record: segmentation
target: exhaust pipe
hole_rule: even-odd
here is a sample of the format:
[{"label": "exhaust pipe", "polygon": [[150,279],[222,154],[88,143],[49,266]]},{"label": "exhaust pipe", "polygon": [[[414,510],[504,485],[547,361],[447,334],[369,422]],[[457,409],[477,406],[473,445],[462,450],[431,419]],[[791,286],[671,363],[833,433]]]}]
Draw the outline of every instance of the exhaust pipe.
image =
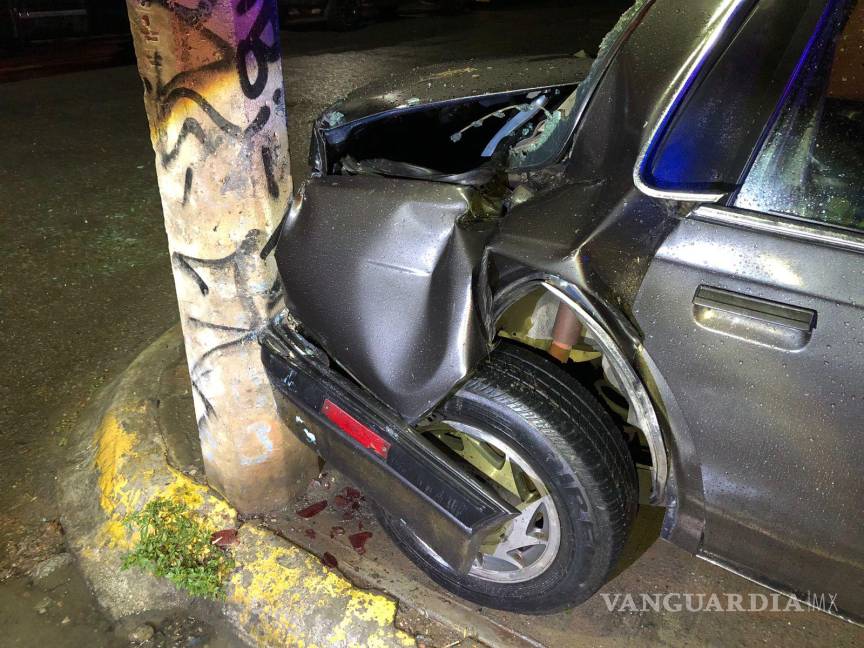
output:
[{"label": "exhaust pipe", "polygon": [[582,324],[577,315],[566,303],[560,302],[554,324],[551,344],[548,351],[550,355],[560,362],[566,363],[573,348],[578,342],[582,335]]}]

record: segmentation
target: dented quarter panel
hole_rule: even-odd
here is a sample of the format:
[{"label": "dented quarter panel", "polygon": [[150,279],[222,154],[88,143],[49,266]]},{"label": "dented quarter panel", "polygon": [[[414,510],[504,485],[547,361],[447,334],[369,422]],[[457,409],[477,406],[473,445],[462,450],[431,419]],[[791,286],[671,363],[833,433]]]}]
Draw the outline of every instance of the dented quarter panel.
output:
[{"label": "dented quarter panel", "polygon": [[[671,3],[658,1],[608,71],[576,134],[570,168],[572,185],[515,208],[490,246],[491,257],[504,277],[539,271],[564,279],[620,325],[619,342],[650,387],[664,424],[672,471],[673,493],[663,535],[711,560],[765,584],[806,599],[807,592],[836,593],[842,615],[864,618],[862,522],[864,495],[854,472],[863,459],[856,433],[863,409],[853,393],[861,375],[860,344],[843,324],[861,320],[862,290],[848,278],[859,275],[861,252],[843,251],[832,244],[822,247],[706,222],[692,213],[697,198],[675,200],[662,192],[635,191],[631,171],[677,88],[674,77],[706,32],[693,28],[721,4],[716,2],[679,3],[681,31],[662,21]],[[819,312],[813,338],[769,331],[717,330],[699,319],[692,299],[703,284]],[[757,15],[766,38],[779,38],[766,17],[784,10],[784,2],[763,2]],[[754,113],[773,106],[768,92]],[[655,47],[662,33],[666,51],[659,56]],[[716,95],[734,92],[734,86],[719,86]]]},{"label": "dented quarter panel", "polygon": [[[858,475],[864,456],[858,433],[864,408],[859,395],[862,366],[861,339],[850,327],[864,317],[864,288],[858,280],[838,281],[839,276],[860,277],[862,253],[703,220],[699,210],[681,221],[659,250],[636,300],[636,318],[646,330],[645,347],[664,372],[689,422],[704,484],[706,519],[701,552],[744,573],[805,596],[807,592],[831,591],[842,611],[864,618],[862,519],[864,515],[864,488]],[[810,332],[708,310],[694,304],[695,293],[703,285],[815,311],[815,327]]]},{"label": "dented quarter panel", "polygon": [[495,223],[470,218],[472,189],[454,185],[373,177],[336,176],[309,180],[303,198],[287,217],[276,255],[290,310],[348,373],[409,422],[413,422],[441,401],[487,353],[488,345],[478,315],[471,282]]}]

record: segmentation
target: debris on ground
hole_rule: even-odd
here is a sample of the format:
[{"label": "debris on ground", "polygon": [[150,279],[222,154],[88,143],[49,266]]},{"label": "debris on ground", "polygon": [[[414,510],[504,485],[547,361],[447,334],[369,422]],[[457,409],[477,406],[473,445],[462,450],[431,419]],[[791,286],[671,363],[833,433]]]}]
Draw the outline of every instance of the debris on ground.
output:
[{"label": "debris on ground", "polygon": [[39,581],[47,577],[60,568],[72,564],[72,556],[67,551],[50,557],[36,564],[27,574],[35,581]]},{"label": "debris on ground", "polygon": [[144,623],[135,627],[128,635],[128,640],[135,645],[143,643],[150,640],[154,636],[155,632],[152,626],[146,623]]},{"label": "debris on ground", "polygon": [[50,606],[52,605],[53,601],[50,597],[44,597],[34,606],[34,610],[39,614],[45,614]]},{"label": "debris on ground", "polygon": [[230,545],[237,543],[237,537],[238,533],[236,529],[224,529],[211,534],[210,538],[211,544],[223,549]]},{"label": "debris on ground", "polygon": [[323,500],[317,502],[297,511],[297,515],[306,519],[313,517],[317,515],[327,507],[327,500]]},{"label": "debris on ground", "polygon": [[403,609],[400,605],[395,624],[399,629],[409,629],[415,633],[417,646],[419,648],[481,648],[487,645],[454,629],[446,626],[430,618],[424,611],[412,608]]},{"label": "debris on ground", "polygon": [[36,566],[55,556],[64,552],[65,548],[62,525],[56,520],[46,520],[34,527],[22,524],[10,517],[0,515],[0,525],[6,538],[5,552],[0,552],[0,583],[17,576],[31,575]]},{"label": "debris on ground", "polygon": [[[199,646],[204,647],[212,645],[217,637],[219,630],[193,616],[181,615],[173,615],[155,626],[155,633],[144,645],[148,648],[190,648]],[[219,645],[226,645],[222,642],[215,642]]]}]

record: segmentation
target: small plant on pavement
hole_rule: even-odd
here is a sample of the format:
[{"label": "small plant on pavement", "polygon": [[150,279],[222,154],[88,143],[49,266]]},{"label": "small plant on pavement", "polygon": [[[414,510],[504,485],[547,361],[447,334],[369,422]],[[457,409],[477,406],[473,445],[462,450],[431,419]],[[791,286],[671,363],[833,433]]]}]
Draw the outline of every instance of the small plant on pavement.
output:
[{"label": "small plant on pavement", "polygon": [[211,540],[212,531],[203,519],[183,503],[157,497],[150,501],[142,510],[127,517],[126,522],[130,529],[138,532],[139,538],[136,547],[124,557],[123,568],[137,567],[169,580],[192,595],[210,598],[218,598],[224,595],[223,585],[234,564],[233,559]]}]

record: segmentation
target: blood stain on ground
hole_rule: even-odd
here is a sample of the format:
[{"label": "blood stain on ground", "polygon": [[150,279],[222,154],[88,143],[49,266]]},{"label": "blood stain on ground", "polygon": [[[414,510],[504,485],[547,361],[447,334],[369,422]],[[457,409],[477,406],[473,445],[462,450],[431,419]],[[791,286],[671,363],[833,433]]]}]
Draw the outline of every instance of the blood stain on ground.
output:
[{"label": "blood stain on ground", "polygon": [[348,538],[353,548],[360,554],[365,553],[365,543],[371,538],[373,534],[367,531],[363,531],[350,535]]},{"label": "blood stain on ground", "polygon": [[338,561],[333,555],[328,552],[325,552],[322,557],[322,561],[324,565],[330,568],[334,568],[338,567]]},{"label": "blood stain on ground", "polygon": [[346,497],[351,500],[356,500],[361,499],[362,493],[358,490],[349,486],[346,486],[343,491]]},{"label": "blood stain on ground", "polygon": [[309,518],[313,517],[318,514],[326,508],[327,504],[327,500],[323,500],[310,505],[303,509],[297,511],[297,515],[303,518]]}]

